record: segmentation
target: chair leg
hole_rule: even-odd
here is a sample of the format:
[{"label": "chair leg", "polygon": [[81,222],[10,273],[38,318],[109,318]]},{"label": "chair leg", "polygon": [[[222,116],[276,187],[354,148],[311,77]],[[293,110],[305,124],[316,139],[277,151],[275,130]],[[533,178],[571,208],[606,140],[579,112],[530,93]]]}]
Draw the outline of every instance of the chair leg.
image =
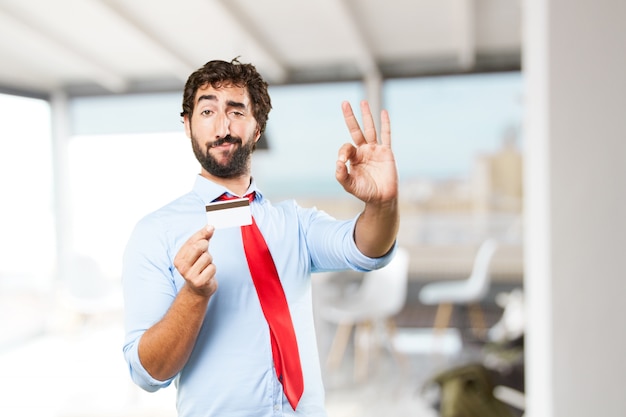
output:
[{"label": "chair leg", "polygon": [[354,381],[362,381],[367,378],[369,361],[369,355],[372,343],[372,326],[370,322],[366,322],[356,325],[354,339]]},{"label": "chair leg", "polygon": [[337,329],[331,345],[331,347],[327,359],[327,367],[330,369],[336,369],[339,365],[343,357],[348,343],[352,328],[352,323],[341,323],[337,325]]},{"label": "chair leg", "polygon": [[434,325],[435,332],[439,333],[443,331],[448,327],[452,313],[453,309],[453,304],[449,303],[441,303],[438,307],[435,318]]},{"label": "chair leg", "polygon": [[475,303],[469,305],[470,323],[472,327],[472,331],[476,337],[480,338],[484,336],[486,331],[486,325],[483,313],[481,308],[479,304]]},{"label": "chair leg", "polygon": [[394,320],[390,318],[385,322],[385,327],[387,334],[387,347],[397,364],[402,366],[406,364],[406,357],[395,348],[394,339],[396,331],[396,324]]}]

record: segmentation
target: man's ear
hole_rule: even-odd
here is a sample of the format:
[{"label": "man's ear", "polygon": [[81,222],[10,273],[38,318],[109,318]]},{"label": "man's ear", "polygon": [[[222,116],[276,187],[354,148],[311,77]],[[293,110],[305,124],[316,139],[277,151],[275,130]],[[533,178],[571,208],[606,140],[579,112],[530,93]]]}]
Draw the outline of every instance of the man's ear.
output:
[{"label": "man's ear", "polygon": [[255,142],[256,144],[259,140],[261,136],[260,128],[257,124],[257,127],[255,133]]},{"label": "man's ear", "polygon": [[183,116],[183,120],[185,129],[186,136],[189,138],[191,138],[191,122],[188,115],[186,114]]}]

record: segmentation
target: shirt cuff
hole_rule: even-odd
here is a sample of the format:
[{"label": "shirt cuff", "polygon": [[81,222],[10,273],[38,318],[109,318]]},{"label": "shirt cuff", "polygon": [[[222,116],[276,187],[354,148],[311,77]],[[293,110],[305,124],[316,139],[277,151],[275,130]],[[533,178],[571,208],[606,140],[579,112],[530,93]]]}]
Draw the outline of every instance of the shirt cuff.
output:
[{"label": "shirt cuff", "polygon": [[397,248],[397,239],[394,243],[391,249],[384,255],[382,257],[372,258],[365,255],[358,249],[354,237],[356,223],[360,215],[360,214],[353,219],[351,229],[352,231],[350,239],[346,239],[346,247],[349,259],[353,262],[352,267],[357,270],[365,272],[381,268],[387,265],[394,258]]},{"label": "shirt cuff", "polygon": [[174,377],[163,381],[153,378],[142,365],[138,355],[138,339],[137,342],[128,349],[125,354],[130,370],[132,380],[141,388],[149,392],[154,392],[162,388],[164,388],[170,385]]}]

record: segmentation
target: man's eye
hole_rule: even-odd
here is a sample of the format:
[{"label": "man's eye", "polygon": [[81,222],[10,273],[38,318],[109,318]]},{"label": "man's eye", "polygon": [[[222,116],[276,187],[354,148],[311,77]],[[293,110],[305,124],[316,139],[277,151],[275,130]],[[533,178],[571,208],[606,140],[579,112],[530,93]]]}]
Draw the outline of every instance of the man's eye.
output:
[{"label": "man's eye", "polygon": [[243,117],[244,115],[244,113],[239,111],[234,111],[230,113],[237,117]]},{"label": "man's eye", "polygon": [[206,110],[202,110],[200,114],[203,115],[208,115],[212,114],[212,111],[208,109],[204,109]]}]

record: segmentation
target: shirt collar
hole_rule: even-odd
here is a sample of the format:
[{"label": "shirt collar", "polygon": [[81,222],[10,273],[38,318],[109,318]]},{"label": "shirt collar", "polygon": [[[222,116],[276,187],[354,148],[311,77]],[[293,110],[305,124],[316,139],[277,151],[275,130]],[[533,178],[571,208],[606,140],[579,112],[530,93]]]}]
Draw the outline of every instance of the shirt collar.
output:
[{"label": "shirt collar", "polygon": [[[205,204],[207,204],[214,201],[224,193],[234,194],[224,186],[217,184],[210,180],[198,174],[193,187],[193,192],[198,195]],[[250,185],[245,195],[255,191],[256,195],[255,200],[260,202],[263,198],[262,192],[259,190],[253,177],[252,177]]]}]

